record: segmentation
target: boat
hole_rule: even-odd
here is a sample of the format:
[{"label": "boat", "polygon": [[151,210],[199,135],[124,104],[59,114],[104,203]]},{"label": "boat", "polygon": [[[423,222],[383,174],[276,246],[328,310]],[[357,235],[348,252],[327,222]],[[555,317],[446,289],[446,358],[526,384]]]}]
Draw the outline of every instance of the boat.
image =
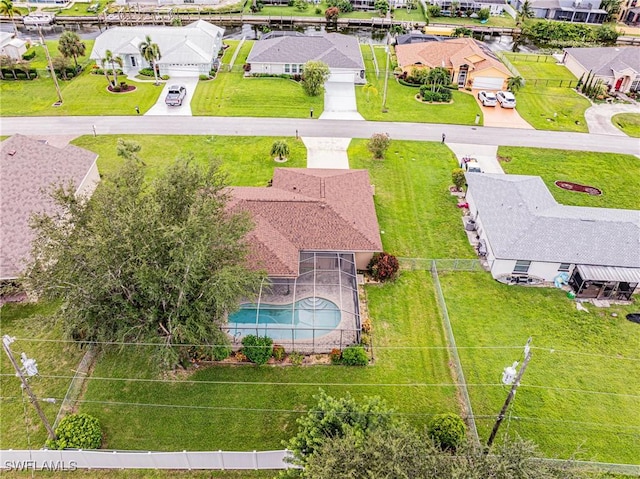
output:
[{"label": "boat", "polygon": [[27,15],[23,17],[23,22],[25,26],[47,26],[53,24],[54,18],[52,14],[40,12],[35,12]]}]

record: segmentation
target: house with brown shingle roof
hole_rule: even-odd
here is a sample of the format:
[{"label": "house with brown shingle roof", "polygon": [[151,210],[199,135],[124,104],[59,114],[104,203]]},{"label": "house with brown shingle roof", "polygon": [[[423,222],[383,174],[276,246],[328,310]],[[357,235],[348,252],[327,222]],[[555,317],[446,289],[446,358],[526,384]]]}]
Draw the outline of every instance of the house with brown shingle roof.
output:
[{"label": "house with brown shingle roof", "polygon": [[55,205],[49,195],[52,185],[71,184],[75,189],[76,196],[91,196],[100,178],[97,167],[97,155],[90,151],[71,145],[58,148],[22,135],[15,135],[2,142],[0,149],[0,280],[16,279],[22,272],[31,251],[31,245],[34,235],[29,225],[29,218],[36,213],[52,213]]},{"label": "house with brown shingle roof", "polygon": [[398,65],[409,76],[413,69],[444,67],[451,73],[451,80],[460,87],[469,87],[482,90],[499,90],[506,89],[507,80],[512,75],[503,63],[484,45],[471,38],[456,38],[438,42],[433,42],[399,45],[395,47]]},{"label": "house with brown shingle roof", "polygon": [[350,170],[275,168],[271,187],[231,187],[230,209],[249,212],[256,226],[249,237],[250,247],[250,260],[259,268],[266,270],[270,277],[294,278],[298,276],[300,255],[304,251],[354,252],[357,269],[365,269],[374,253],[383,251],[373,199],[373,193],[367,170]]}]

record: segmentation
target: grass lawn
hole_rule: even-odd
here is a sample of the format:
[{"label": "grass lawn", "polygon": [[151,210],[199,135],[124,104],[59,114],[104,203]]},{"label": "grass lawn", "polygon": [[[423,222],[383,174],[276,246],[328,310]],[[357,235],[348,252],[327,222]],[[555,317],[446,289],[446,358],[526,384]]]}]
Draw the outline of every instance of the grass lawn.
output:
[{"label": "grass lawn", "polygon": [[449,25],[475,27],[479,26],[498,27],[515,27],[515,20],[507,14],[500,16],[491,16],[486,24],[481,24],[478,19],[464,17],[431,17],[429,24],[430,26]]},{"label": "grass lawn", "polygon": [[[30,62],[32,68],[41,69],[48,69],[48,65],[44,48],[40,45],[35,45],[31,48],[35,48],[36,55]],[[89,65],[94,62],[88,58],[91,52],[95,41],[93,40],[81,40],[85,45],[85,55],[78,58],[78,65]],[[62,56],[58,49],[59,40],[47,40],[46,43],[50,54],[52,58]],[[74,60],[70,58],[70,64],[74,66]]]},{"label": "grass lawn", "polygon": [[536,129],[562,131],[589,132],[584,116],[584,111],[591,106],[589,100],[581,96],[571,88],[556,86],[547,86],[545,80],[577,80],[565,66],[557,65],[554,61],[544,62],[535,60],[537,56],[508,53],[504,54],[518,70],[526,81],[526,85],[516,93],[518,105],[517,109],[521,116]]},{"label": "grass lawn", "polygon": [[622,131],[629,136],[632,137],[640,138],[640,114],[628,113],[620,113],[622,114],[617,114],[612,117],[612,123]]},{"label": "grass lawn", "polygon": [[[92,0],[86,3],[76,3],[70,8],[60,9],[56,16],[58,17],[73,16],[97,16],[99,12],[103,11],[107,2],[103,1],[96,1]],[[98,8],[94,11],[88,11],[86,10],[97,3],[99,4]]]},{"label": "grass lawn", "polygon": [[[501,156],[511,158],[511,161],[500,163],[507,174],[540,175],[556,200],[560,203],[568,205],[610,208],[640,209],[640,199],[638,195],[638,179],[640,175],[640,164],[635,156],[619,154],[583,152],[562,150],[509,147],[500,147],[497,152]],[[580,184],[594,186],[602,190],[602,196],[595,196],[564,190],[554,185],[557,180],[574,182]]]},{"label": "grass lawn", "polygon": [[370,45],[360,45],[365,63],[367,81],[375,86],[377,90],[377,95],[365,93],[362,87],[356,87],[356,96],[359,113],[367,120],[382,121],[398,121],[474,125],[476,114],[482,116],[482,112],[472,95],[457,91],[453,91],[453,102],[449,104],[426,104],[415,100],[415,95],[419,93],[418,88],[407,87],[398,83],[392,73],[389,72],[387,102],[388,113],[382,113],[382,104],[384,93],[384,72],[386,65],[385,51],[383,46],[374,47],[377,62],[380,73],[377,79]]},{"label": "grass lawn", "polygon": [[[252,470],[216,471],[207,470],[205,471],[184,471],[151,469],[141,470],[81,470],[79,469],[61,476],[61,472],[45,472],[39,471],[34,474],[39,478],[56,478],[71,476],[75,479],[126,479],[130,478],[143,479],[186,479],[272,479],[277,476],[279,471],[265,470],[256,471]],[[31,471],[27,472],[3,471],[3,477],[10,479],[32,479]]]},{"label": "grass lawn", "polygon": [[[60,339],[61,335],[61,328],[53,323],[50,317],[58,305],[46,304],[30,304],[22,305],[8,304],[1,307],[0,328],[2,335],[6,334],[17,338],[11,347],[19,365],[20,353],[24,352],[37,361],[40,377],[34,377],[29,381],[35,395],[39,398],[53,397],[59,400],[57,405],[40,401],[42,409],[52,426],[69,385],[70,380],[53,378],[49,376],[72,376],[84,353],[74,346],[64,343],[35,341],[42,340]],[[26,395],[23,403],[20,380],[15,376],[15,371],[3,351],[0,357],[0,387],[2,399],[0,399],[0,449],[28,449],[29,443],[34,450],[41,448],[47,438],[47,432],[34,408]]]},{"label": "grass lawn", "polygon": [[[313,108],[315,118],[320,117],[324,107],[324,96],[308,97],[303,91],[301,85],[292,80],[280,78],[244,78],[242,68],[253,45],[253,41],[248,41],[243,44],[232,72],[224,71],[219,72],[215,80],[199,82],[191,106],[193,115],[231,116],[264,117],[281,117],[308,118],[310,109]],[[226,41],[231,47],[227,49],[222,61],[228,63],[231,58],[233,45],[230,41]]]},{"label": "grass lawn", "polygon": [[448,148],[438,143],[393,140],[384,160],[371,160],[371,154],[366,147],[367,140],[352,140],[349,150],[350,168],[367,168],[377,191],[374,198],[378,219],[381,227],[383,244],[386,250],[397,256],[419,258],[475,258],[474,253],[461,226],[460,213],[456,206],[457,198],[449,194],[448,187],[452,184],[451,172],[456,166],[456,159]]},{"label": "grass lawn", "polygon": [[522,358],[522,347],[530,335],[533,339],[533,356],[511,408],[512,417],[504,422],[500,433],[516,433],[535,441],[547,457],[574,458],[598,461],[637,464],[640,453],[640,415],[638,411],[638,393],[640,389],[640,326],[624,319],[625,314],[637,310],[637,306],[615,306],[605,309],[587,305],[588,313],[576,310],[574,302],[567,299],[563,291],[546,288],[531,288],[507,286],[496,282],[487,273],[449,273],[440,276],[466,378],[469,383],[489,386],[469,386],[475,416],[488,416],[478,421],[479,431],[485,441],[509,390],[499,382],[503,368]]},{"label": "grass lawn", "polygon": [[193,154],[195,161],[202,163],[215,159],[222,159],[222,168],[229,174],[229,184],[241,186],[264,186],[273,175],[273,169],[278,166],[295,167],[306,167],[306,149],[301,140],[286,138],[291,151],[288,161],[283,164],[276,163],[269,153],[273,142],[277,138],[269,137],[182,136],[166,135],[100,135],[96,137],[89,135],[75,139],[72,143],[95,152],[99,155],[98,166],[101,175],[114,173],[124,160],[116,154],[117,138],[129,139],[138,142],[142,147],[139,155],[147,165],[147,175],[151,178],[177,158]]}]

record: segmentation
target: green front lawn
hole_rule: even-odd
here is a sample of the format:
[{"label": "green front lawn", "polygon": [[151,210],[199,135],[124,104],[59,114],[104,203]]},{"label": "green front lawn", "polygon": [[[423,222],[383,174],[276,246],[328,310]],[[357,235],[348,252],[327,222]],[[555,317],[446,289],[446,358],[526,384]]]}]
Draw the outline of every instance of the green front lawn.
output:
[{"label": "green front lawn", "polygon": [[[214,81],[199,82],[191,104],[193,115],[222,116],[275,117],[309,118],[310,109],[314,109],[314,117],[319,117],[323,111],[324,105],[323,95],[316,97],[308,97],[304,92],[300,84],[292,80],[280,78],[244,78],[242,68],[253,45],[253,41],[247,41],[243,44],[232,71],[220,71]],[[222,60],[227,63],[231,60],[233,44],[227,41],[232,47],[228,48]]]},{"label": "green front lawn", "polygon": [[505,55],[518,70],[526,81],[526,85],[516,93],[518,113],[536,129],[545,130],[588,132],[587,126],[584,116],[584,111],[591,106],[590,101],[577,93],[573,88],[557,86],[561,80],[577,80],[566,67],[557,64],[553,61],[543,62],[538,60],[536,55],[516,54],[510,53]]},{"label": "green front lawn", "polygon": [[370,45],[361,45],[361,49],[365,63],[367,81],[376,87],[377,93],[366,93],[362,87],[356,87],[356,96],[359,113],[367,120],[382,121],[397,121],[452,124],[473,125],[477,114],[482,118],[482,113],[480,108],[472,95],[461,91],[453,91],[453,102],[449,104],[428,104],[417,101],[414,97],[419,93],[419,89],[402,85],[397,82],[391,71],[389,72],[387,97],[386,106],[388,111],[383,114],[384,79],[386,64],[386,54],[383,46],[373,47],[376,57],[380,75],[377,78]]},{"label": "green front lawn", "polygon": [[[77,367],[84,353],[72,344],[57,342],[41,342],[41,341],[61,339],[61,327],[53,324],[49,317],[56,309],[57,305],[42,303],[38,304],[7,304],[2,306],[0,317],[0,329],[3,334],[18,338],[11,346],[16,359],[20,365],[20,353],[25,352],[29,358],[36,359],[40,376],[28,380],[35,395],[39,398],[57,398],[57,404],[41,401],[40,404],[49,422],[53,425],[64,397]],[[21,382],[15,375],[14,369],[3,351],[0,357],[0,388],[2,392],[0,402],[0,449],[14,449],[41,448],[47,438],[47,432],[35,409],[30,403],[28,396],[21,391]]]},{"label": "green front lawn", "polygon": [[503,369],[523,357],[522,348],[528,337],[532,336],[534,348],[531,361],[497,439],[507,432],[534,440],[547,457],[571,458],[605,462],[637,464],[640,456],[638,398],[640,387],[640,365],[638,354],[640,347],[640,326],[625,319],[625,313],[637,311],[639,306],[613,306],[604,309],[586,305],[589,312],[576,311],[575,302],[567,299],[564,291],[547,288],[532,288],[508,286],[495,282],[487,273],[448,273],[440,276],[461,359],[480,433],[485,442],[509,390],[499,382]]},{"label": "green front lawn", "polygon": [[[36,50],[36,55],[30,62],[31,68],[47,70],[48,68],[48,64],[45,52],[42,45],[35,45],[31,48]],[[95,40],[81,40],[85,45],[85,55],[78,58],[78,65],[88,65],[94,62],[88,58],[92,50]],[[59,40],[47,40],[46,44],[48,48],[50,56],[53,58],[61,56],[61,54],[58,49]],[[70,65],[74,65],[74,60],[70,58]]]},{"label": "green front lawn", "polygon": [[481,26],[494,27],[515,27],[515,20],[507,14],[500,16],[491,16],[487,23],[483,24],[477,19],[462,17],[430,17],[429,26],[448,25],[475,27]]},{"label": "green front lawn", "polygon": [[622,114],[617,114],[612,117],[612,123],[622,131],[629,136],[633,137],[640,138],[640,114],[628,113],[620,113]]},{"label": "green front lawn", "polygon": [[[540,175],[558,203],[569,205],[610,208],[640,209],[640,199],[638,195],[638,178],[640,178],[640,163],[637,157],[630,155],[546,149],[511,147],[499,147],[498,156],[510,158],[507,162],[503,161],[501,165],[507,174]],[[554,185],[557,180],[574,182],[579,184],[597,187],[604,193],[600,196],[591,196],[587,194],[564,190]]]},{"label": "green front lawn", "polygon": [[[92,0],[86,3],[75,3],[69,8],[62,9],[57,13],[56,17],[75,16],[96,16],[103,11],[107,2],[101,1]],[[93,11],[87,11],[87,9],[96,4],[97,2],[99,5],[97,9]]]},{"label": "green front lawn", "polygon": [[269,153],[275,137],[184,136],[170,135],[99,135],[95,137],[88,135],[76,139],[71,143],[95,152],[99,155],[98,167],[101,174],[113,174],[124,160],[116,155],[116,147],[118,138],[133,140],[141,145],[140,157],[147,165],[147,177],[152,178],[177,158],[192,155],[195,161],[204,164],[213,160],[221,160],[223,170],[227,173],[229,184],[240,186],[265,186],[268,180],[272,178],[274,168],[279,166],[290,167],[306,167],[306,149],[302,141],[291,138],[286,139],[291,151],[287,162],[282,164],[275,162]]}]

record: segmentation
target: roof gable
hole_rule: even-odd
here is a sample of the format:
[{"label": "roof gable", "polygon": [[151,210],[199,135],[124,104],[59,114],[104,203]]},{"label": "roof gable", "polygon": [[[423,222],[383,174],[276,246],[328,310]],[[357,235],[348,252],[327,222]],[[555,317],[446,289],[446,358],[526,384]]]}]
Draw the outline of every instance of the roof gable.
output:
[{"label": "roof gable", "polygon": [[640,74],[640,55],[637,47],[598,47],[596,48],[566,48],[565,52],[572,57],[587,71],[592,70],[596,75],[605,76],[611,76],[613,70],[620,72],[626,69],[630,69],[636,74]]}]

